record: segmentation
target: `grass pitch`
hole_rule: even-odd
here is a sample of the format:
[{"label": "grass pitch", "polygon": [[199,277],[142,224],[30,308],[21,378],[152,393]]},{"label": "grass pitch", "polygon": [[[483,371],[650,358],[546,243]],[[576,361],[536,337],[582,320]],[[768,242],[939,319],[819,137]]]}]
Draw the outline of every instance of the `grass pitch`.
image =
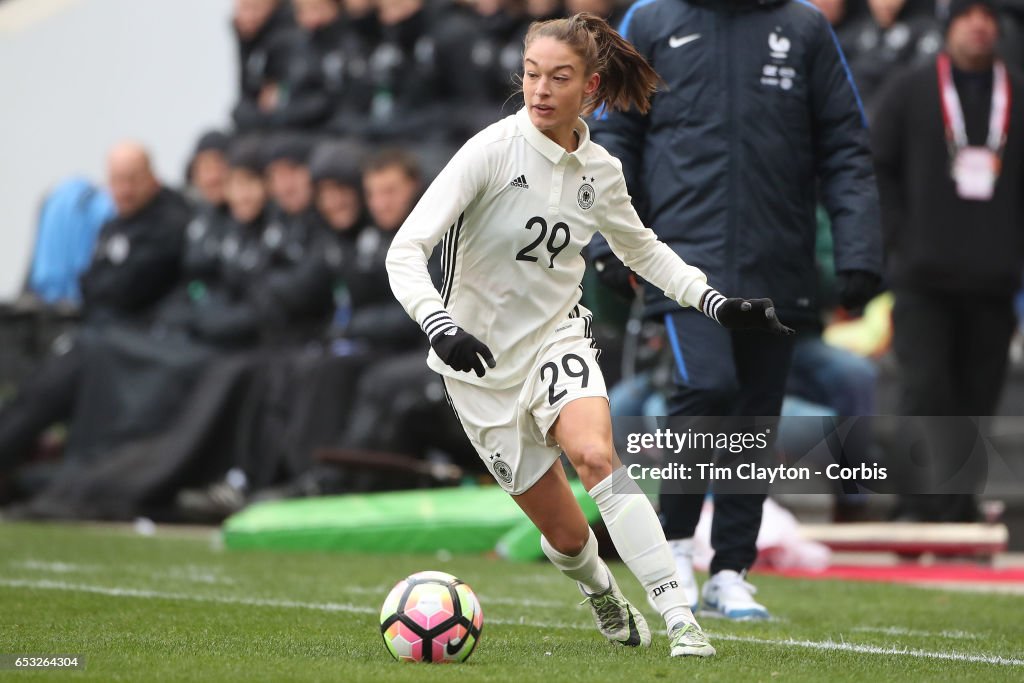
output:
[{"label": "grass pitch", "polygon": [[[800,581],[755,575],[759,596],[777,618],[769,623],[738,623],[701,619],[719,653],[711,660],[669,660],[665,634],[656,633],[652,649],[633,650],[607,644],[596,632],[574,586],[546,564],[513,564],[489,557],[387,556],[226,552],[218,547],[215,535],[172,530],[145,537],[123,528],[0,523],[0,655],[85,655],[84,671],[0,671],[0,681],[39,680],[82,681],[523,681],[564,682],[691,680],[696,681],[1024,681],[1024,597],[950,592],[901,586],[831,581]],[[461,665],[416,665],[393,662],[382,644],[376,614],[391,585],[406,575],[427,568],[454,573],[472,586],[482,601],[485,619],[482,641],[468,662]],[[640,588],[622,565],[613,567],[627,596],[645,611],[653,628],[662,624],[648,609]]]}]

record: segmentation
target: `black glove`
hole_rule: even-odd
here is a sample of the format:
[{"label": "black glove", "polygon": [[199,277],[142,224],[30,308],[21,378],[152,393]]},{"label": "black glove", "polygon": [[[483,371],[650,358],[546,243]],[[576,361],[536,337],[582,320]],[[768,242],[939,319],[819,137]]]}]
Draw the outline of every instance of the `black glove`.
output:
[{"label": "black glove", "polygon": [[439,311],[427,317],[422,325],[430,340],[431,347],[442,361],[457,371],[466,372],[473,370],[478,377],[483,377],[486,371],[480,357],[490,368],[494,368],[496,364],[492,353],[488,347],[472,335],[456,325],[446,311]]},{"label": "black glove", "polygon": [[753,299],[727,298],[712,288],[706,292],[701,301],[701,308],[704,313],[727,329],[734,330],[761,330],[777,334],[789,335],[794,334],[794,330],[781,324],[776,315],[773,302],[768,298]]},{"label": "black glove", "polygon": [[839,291],[839,302],[841,306],[849,311],[860,311],[880,290],[881,280],[878,274],[869,271],[859,270],[840,271],[837,275]]},{"label": "black glove", "polygon": [[599,281],[615,293],[627,299],[633,299],[636,295],[636,282],[635,277],[631,270],[613,255],[609,255],[594,261],[594,265]]}]

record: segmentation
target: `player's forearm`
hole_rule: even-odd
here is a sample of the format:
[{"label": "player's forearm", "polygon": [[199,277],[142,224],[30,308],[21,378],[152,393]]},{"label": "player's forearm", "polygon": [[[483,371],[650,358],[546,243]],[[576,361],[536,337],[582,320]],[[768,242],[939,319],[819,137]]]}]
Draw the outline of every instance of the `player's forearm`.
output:
[{"label": "player's forearm", "polygon": [[656,241],[648,247],[638,251],[624,253],[623,262],[641,277],[664,291],[665,295],[681,305],[698,308],[702,297],[709,288],[706,275],[699,269],[689,265],[664,243]]},{"label": "player's forearm", "polygon": [[427,268],[427,257],[416,244],[402,241],[397,237],[387,253],[386,266],[392,290],[396,298],[410,316],[419,323],[430,312],[443,308],[443,303],[432,283]]}]

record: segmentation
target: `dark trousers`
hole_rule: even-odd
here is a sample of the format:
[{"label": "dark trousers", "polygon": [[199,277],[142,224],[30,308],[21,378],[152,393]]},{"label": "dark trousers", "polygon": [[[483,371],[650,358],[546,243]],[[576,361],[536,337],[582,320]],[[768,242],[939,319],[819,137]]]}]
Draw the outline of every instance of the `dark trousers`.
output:
[{"label": "dark trousers", "polygon": [[[949,294],[899,288],[895,291],[893,345],[901,370],[900,414],[911,416],[991,416],[996,411],[1006,375],[1008,348],[1016,323],[1012,295]],[[950,493],[939,495],[902,496],[897,514],[924,521],[974,521],[977,515],[973,494]],[[964,441],[952,432],[947,439],[936,439],[936,445],[929,454],[933,464],[932,473],[936,475],[955,466],[955,460],[964,456],[963,448],[944,448],[942,444],[959,444]],[[958,426],[951,422],[947,428],[955,430]]]},{"label": "dark trousers", "polygon": [[[669,402],[669,412],[673,415],[702,416],[779,416],[781,409],[794,342],[792,337],[782,337],[759,332],[730,332],[696,310],[685,309],[665,316],[666,329],[676,362],[674,377],[676,389]],[[760,526],[765,494],[716,493],[711,540],[715,553],[709,570],[713,574],[724,569],[739,571],[747,570],[757,558],[756,540]],[[699,518],[704,496],[696,493],[675,493],[663,490],[659,500],[667,539],[692,538]]]},{"label": "dark trousers", "polygon": [[383,359],[368,369],[359,384],[358,401],[353,411],[342,443],[349,448],[384,451],[423,458],[429,449],[438,449],[452,456],[458,465],[475,472],[481,467],[479,459],[446,399],[442,378],[425,364],[423,352],[418,350]]},{"label": "dark trousers", "polygon": [[893,344],[901,370],[902,386],[900,412],[904,415],[960,415],[981,416],[992,415],[997,408],[1006,373],[1008,348],[1016,324],[1012,296],[953,295],[896,289],[893,314],[894,334]]},{"label": "dark trousers", "polygon": [[82,375],[82,354],[78,346],[74,346],[64,354],[49,357],[38,371],[21,386],[16,397],[0,414],[0,473],[12,470],[26,459],[42,433],[48,427],[71,417]]}]

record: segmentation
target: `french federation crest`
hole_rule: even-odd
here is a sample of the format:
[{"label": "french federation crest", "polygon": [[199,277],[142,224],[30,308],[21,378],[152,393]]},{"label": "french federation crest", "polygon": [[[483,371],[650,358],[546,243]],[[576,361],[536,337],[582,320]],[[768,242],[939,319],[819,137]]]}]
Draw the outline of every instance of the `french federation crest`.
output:
[{"label": "french federation crest", "polygon": [[579,206],[584,210],[588,210],[594,205],[596,198],[596,192],[592,184],[594,178],[590,178],[588,183],[586,175],[583,178],[584,182],[580,187],[578,191],[577,198]]}]

